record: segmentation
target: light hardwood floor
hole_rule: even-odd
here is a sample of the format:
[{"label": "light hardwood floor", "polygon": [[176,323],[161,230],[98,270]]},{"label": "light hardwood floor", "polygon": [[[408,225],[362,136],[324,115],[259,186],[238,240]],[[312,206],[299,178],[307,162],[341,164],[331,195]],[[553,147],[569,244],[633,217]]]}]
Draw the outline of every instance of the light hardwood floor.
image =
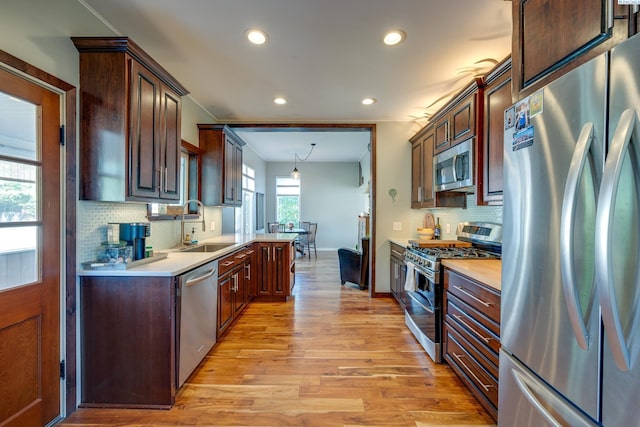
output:
[{"label": "light hardwood floor", "polygon": [[369,299],[366,291],[361,291],[354,285],[340,285],[336,252],[318,252],[318,259],[298,258],[296,265],[296,284],[293,297],[287,303],[252,303],[228,333],[220,340],[178,393],[176,403],[171,410],[80,409],[58,426],[322,426],[494,426],[493,422],[448,366],[434,364],[405,327],[403,312],[392,298]]}]

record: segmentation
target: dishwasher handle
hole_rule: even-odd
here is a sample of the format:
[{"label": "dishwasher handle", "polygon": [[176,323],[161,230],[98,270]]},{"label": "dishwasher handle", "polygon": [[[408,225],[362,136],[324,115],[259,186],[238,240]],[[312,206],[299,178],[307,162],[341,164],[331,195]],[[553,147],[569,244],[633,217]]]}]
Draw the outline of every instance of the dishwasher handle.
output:
[{"label": "dishwasher handle", "polygon": [[185,286],[189,287],[197,284],[211,277],[215,274],[217,268],[213,268],[208,272],[203,275],[196,278],[190,279],[189,279],[185,282]]}]

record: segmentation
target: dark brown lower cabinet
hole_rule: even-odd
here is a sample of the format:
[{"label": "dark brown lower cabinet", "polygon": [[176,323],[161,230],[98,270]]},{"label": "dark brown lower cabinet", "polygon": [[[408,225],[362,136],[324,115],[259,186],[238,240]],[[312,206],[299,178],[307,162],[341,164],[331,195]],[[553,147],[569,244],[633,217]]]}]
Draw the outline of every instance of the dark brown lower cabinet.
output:
[{"label": "dark brown lower cabinet", "polygon": [[174,277],[95,277],[86,276],[80,278],[81,319],[81,365],[82,389],[80,406],[143,408],[170,408],[175,400],[177,378],[176,365],[176,294]]},{"label": "dark brown lower cabinet", "polygon": [[256,279],[257,287],[257,298],[263,300],[285,300],[290,296],[295,278],[295,248],[293,242],[260,242],[256,244],[257,260],[257,275]]},{"label": "dark brown lower cabinet", "polygon": [[472,393],[492,417],[497,421],[498,409],[498,396],[500,333],[500,294],[497,290],[446,268],[444,284],[445,288],[444,358]]}]

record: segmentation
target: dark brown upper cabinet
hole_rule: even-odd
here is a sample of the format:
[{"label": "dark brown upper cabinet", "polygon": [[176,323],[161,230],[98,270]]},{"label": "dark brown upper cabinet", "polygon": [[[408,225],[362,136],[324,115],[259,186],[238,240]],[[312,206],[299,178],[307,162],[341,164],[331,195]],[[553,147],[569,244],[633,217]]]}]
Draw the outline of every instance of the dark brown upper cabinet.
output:
[{"label": "dark brown upper cabinet", "polygon": [[242,205],[242,170],[244,141],[226,125],[218,124],[198,124],[199,132],[199,139],[202,161],[202,176],[201,191],[203,204],[207,206],[231,206],[236,207]]},{"label": "dark brown upper cabinet", "polygon": [[483,137],[478,139],[476,160],[477,164],[476,185],[476,205],[487,205],[502,204],[503,184],[504,121],[504,112],[512,103],[511,70],[511,56],[507,58],[498,64],[485,76],[483,127]]},{"label": "dark brown upper cabinet", "polygon": [[130,201],[170,203],[180,199],[180,193],[181,97],[189,93],[171,75],[128,37],[71,37],[80,54],[80,116],[81,122],[79,152],[80,198],[84,200],[111,201]]},{"label": "dark brown upper cabinet", "polygon": [[612,47],[635,32],[629,20],[629,6],[619,6],[615,0],[586,0],[579,2],[564,0],[513,0],[512,5],[512,19],[513,25],[512,48],[513,87],[515,100],[521,99],[565,73]]}]

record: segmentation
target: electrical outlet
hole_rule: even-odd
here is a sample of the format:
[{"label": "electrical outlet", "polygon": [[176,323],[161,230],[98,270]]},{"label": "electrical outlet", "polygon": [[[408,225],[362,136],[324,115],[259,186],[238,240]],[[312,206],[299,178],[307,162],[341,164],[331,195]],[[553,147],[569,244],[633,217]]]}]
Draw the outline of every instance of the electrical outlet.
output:
[{"label": "electrical outlet", "polygon": [[215,221],[211,221],[210,226],[210,231],[215,231],[216,227]]},{"label": "electrical outlet", "polygon": [[393,222],[393,223],[392,227],[393,231],[401,231],[402,229],[402,223],[400,222]]},{"label": "electrical outlet", "polygon": [[446,228],[446,233],[450,233],[451,231],[451,229],[450,224],[446,224],[445,230]]}]

